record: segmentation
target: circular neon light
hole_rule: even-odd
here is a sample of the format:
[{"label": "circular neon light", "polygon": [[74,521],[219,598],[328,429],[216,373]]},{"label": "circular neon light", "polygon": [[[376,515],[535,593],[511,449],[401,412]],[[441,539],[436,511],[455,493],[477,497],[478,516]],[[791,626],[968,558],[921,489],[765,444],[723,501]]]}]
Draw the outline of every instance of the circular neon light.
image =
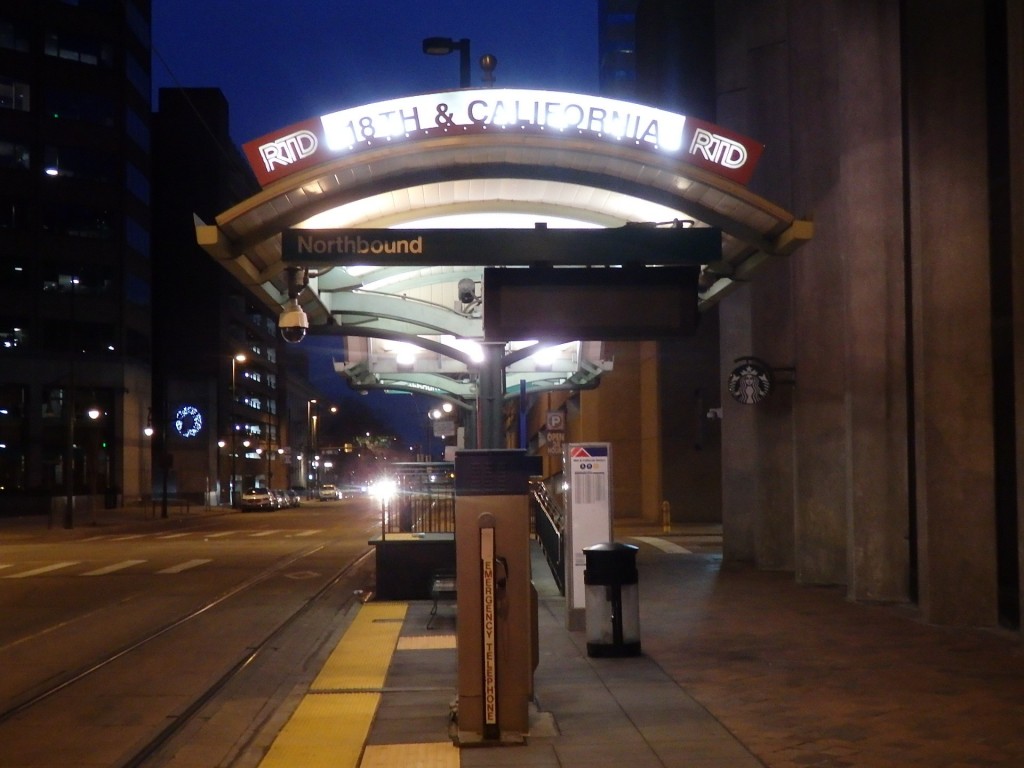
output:
[{"label": "circular neon light", "polygon": [[183,405],[177,411],[175,415],[174,427],[179,434],[185,438],[195,438],[200,432],[203,425],[203,420],[202,415],[197,407],[190,405]]}]

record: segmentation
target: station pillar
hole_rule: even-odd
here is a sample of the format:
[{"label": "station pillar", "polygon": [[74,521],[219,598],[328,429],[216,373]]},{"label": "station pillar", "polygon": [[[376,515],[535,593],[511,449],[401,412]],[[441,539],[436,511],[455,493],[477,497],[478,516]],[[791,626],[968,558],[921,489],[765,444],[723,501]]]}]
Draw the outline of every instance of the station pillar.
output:
[{"label": "station pillar", "polygon": [[532,694],[533,671],[536,664],[536,601],[533,591],[529,545],[529,476],[540,473],[540,458],[518,450],[469,450],[455,453],[455,490],[458,623],[458,724],[456,741],[460,746],[523,743],[529,729],[529,705]]}]

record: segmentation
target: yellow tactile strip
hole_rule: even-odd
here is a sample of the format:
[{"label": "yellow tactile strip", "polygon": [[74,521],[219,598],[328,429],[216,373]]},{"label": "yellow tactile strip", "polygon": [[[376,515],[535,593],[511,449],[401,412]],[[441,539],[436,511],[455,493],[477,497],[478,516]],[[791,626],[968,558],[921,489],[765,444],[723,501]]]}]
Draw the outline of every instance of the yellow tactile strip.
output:
[{"label": "yellow tactile strip", "polygon": [[452,634],[445,634],[443,635],[414,635],[402,637],[398,640],[397,651],[412,650],[456,649],[456,635]]},{"label": "yellow tactile strip", "polygon": [[381,695],[370,693],[346,693],[342,694],[307,695],[277,737],[267,755],[260,764],[260,768],[321,768],[356,768],[359,764],[360,755]]},{"label": "yellow tactile strip", "polygon": [[315,680],[310,690],[279,734],[259,768],[317,768],[322,765],[337,768],[357,768],[362,750],[380,699],[380,695],[407,609],[406,603],[370,603],[363,605]]},{"label": "yellow tactile strip", "polygon": [[398,765],[407,768],[460,768],[460,754],[458,749],[453,743],[423,743],[388,745],[368,745],[359,768],[393,768]]}]

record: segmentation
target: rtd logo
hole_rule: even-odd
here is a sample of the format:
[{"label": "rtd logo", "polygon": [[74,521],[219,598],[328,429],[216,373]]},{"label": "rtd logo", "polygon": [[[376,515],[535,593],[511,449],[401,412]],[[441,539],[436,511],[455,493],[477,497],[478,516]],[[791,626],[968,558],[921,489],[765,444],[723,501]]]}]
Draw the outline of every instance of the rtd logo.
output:
[{"label": "rtd logo", "polygon": [[318,147],[318,140],[315,134],[307,130],[300,130],[279,138],[270,143],[261,145],[258,150],[267,171],[271,172],[278,166],[287,166],[314,154]]},{"label": "rtd logo", "polygon": [[747,162],[747,150],[742,144],[718,134],[712,133],[699,127],[695,132],[689,151],[690,154],[699,155],[711,162],[730,169],[736,169],[741,167]]}]

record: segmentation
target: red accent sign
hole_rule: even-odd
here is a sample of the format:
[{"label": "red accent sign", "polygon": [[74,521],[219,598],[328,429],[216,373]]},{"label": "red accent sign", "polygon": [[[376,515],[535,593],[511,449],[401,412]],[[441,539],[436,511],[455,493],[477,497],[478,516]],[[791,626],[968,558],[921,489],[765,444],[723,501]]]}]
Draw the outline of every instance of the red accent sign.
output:
[{"label": "red accent sign", "polygon": [[748,184],[764,146],[742,135],[707,122],[652,107],[590,95],[520,89],[468,90],[413,96],[346,109],[298,123],[244,144],[243,150],[260,183],[264,186],[333,158],[392,143],[444,137],[501,133],[541,135],[555,139],[562,136],[665,154],[741,184]]}]

